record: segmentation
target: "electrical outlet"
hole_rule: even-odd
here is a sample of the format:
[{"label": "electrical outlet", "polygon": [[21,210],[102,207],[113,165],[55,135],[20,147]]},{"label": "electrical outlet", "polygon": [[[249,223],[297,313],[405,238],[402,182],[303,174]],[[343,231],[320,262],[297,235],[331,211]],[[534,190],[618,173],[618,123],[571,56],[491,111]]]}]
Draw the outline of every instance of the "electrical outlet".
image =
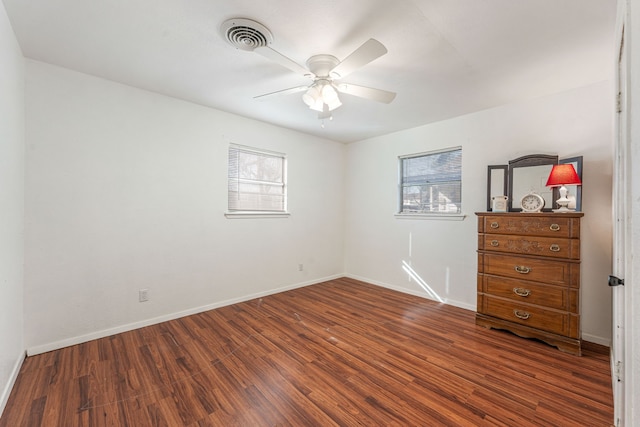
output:
[{"label": "electrical outlet", "polygon": [[139,302],[145,302],[149,300],[149,290],[147,289],[142,289],[140,290],[139,291]]},{"label": "electrical outlet", "polygon": [[304,267],[302,263],[299,263],[298,266],[298,271],[303,271],[304,269]]}]

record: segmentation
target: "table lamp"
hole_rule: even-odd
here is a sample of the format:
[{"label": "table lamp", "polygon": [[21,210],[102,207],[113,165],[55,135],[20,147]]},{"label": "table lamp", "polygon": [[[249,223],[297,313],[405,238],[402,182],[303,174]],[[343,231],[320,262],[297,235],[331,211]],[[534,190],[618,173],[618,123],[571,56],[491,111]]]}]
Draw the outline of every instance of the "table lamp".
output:
[{"label": "table lamp", "polygon": [[559,187],[560,198],[556,202],[560,208],[554,210],[554,212],[572,212],[576,211],[567,207],[571,200],[567,198],[568,189],[564,185],[581,185],[581,180],[572,164],[562,164],[554,165],[551,171],[546,184],[547,187]]}]

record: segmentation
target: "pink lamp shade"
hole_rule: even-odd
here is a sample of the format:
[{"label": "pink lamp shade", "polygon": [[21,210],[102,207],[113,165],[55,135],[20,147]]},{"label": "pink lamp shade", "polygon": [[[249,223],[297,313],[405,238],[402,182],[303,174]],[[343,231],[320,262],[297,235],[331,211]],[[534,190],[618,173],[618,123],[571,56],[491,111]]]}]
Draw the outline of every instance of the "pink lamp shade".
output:
[{"label": "pink lamp shade", "polygon": [[559,165],[554,165],[549,176],[547,181],[546,186],[551,187],[555,187],[565,185],[581,185],[581,181],[575,169],[572,164],[557,164]]},{"label": "pink lamp shade", "polygon": [[581,180],[572,164],[557,164],[559,165],[554,165],[548,178],[546,185],[548,187],[560,187],[559,190],[560,198],[556,202],[560,208],[554,210],[554,212],[572,212],[575,210],[567,207],[571,201],[567,196],[568,191],[565,185],[581,185]]}]

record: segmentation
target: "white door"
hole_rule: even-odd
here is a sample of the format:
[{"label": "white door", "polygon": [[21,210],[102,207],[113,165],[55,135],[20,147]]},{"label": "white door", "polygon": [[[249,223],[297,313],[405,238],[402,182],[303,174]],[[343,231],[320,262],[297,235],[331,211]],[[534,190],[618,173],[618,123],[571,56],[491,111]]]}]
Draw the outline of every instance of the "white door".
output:
[{"label": "white door", "polygon": [[[619,21],[618,35],[619,49],[616,84],[617,90],[616,137],[615,145],[613,175],[613,213],[614,217],[612,275],[623,280],[626,274],[628,250],[627,249],[629,232],[627,219],[630,211],[627,201],[630,179],[628,124],[627,91],[627,59],[625,41],[625,28],[624,19]],[[618,285],[612,287],[612,302],[613,324],[611,354],[613,395],[614,401],[614,425],[620,427],[625,426],[625,389],[627,385],[625,379],[625,287],[614,280],[610,280],[610,285]]]}]

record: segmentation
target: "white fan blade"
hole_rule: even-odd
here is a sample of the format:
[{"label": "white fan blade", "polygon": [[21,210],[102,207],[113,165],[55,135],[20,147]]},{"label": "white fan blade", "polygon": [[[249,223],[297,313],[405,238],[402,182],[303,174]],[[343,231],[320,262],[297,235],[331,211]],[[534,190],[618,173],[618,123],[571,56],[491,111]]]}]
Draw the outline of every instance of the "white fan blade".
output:
[{"label": "white fan blade", "polygon": [[370,39],[353,52],[331,71],[331,76],[337,78],[342,78],[359,68],[386,54],[387,50],[383,44],[374,39]]},{"label": "white fan blade", "polygon": [[280,96],[297,93],[307,90],[310,87],[306,86],[300,86],[278,91],[273,92],[253,97],[254,99],[262,101],[270,98]]},{"label": "white fan blade", "polygon": [[337,89],[339,92],[388,104],[392,102],[396,98],[396,93],[378,89],[346,83],[342,83],[337,85]]},{"label": "white fan blade", "polygon": [[262,47],[258,47],[253,51],[259,54],[266,58],[271,60],[294,72],[310,78],[316,77],[311,72],[291,59],[276,51],[267,46]]}]

